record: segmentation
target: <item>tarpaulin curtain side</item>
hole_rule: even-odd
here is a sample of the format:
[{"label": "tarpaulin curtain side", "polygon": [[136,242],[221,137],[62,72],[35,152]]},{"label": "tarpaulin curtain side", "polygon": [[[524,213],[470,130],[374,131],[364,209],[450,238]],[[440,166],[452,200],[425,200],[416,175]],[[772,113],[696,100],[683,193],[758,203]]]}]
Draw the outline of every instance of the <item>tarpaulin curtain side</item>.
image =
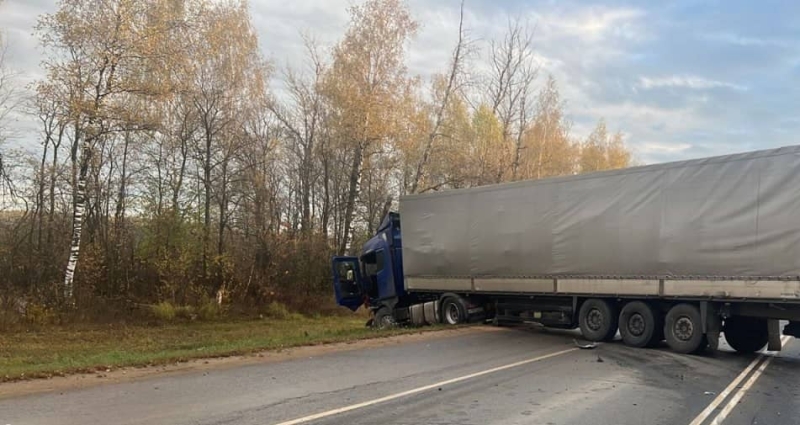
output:
[{"label": "tarpaulin curtain side", "polygon": [[664,276],[780,277],[800,275],[800,146],[566,177],[512,183],[404,197],[400,202],[405,276],[483,276],[506,277],[537,276]]}]

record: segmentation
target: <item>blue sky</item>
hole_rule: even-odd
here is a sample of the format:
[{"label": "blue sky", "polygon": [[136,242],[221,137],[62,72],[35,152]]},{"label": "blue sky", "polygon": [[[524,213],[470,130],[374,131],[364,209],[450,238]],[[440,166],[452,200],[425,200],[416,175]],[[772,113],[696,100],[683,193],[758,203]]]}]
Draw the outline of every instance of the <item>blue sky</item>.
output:
[{"label": "blue sky", "polygon": [[[602,116],[612,129],[621,130],[640,161],[650,163],[745,151],[800,143],[800,2],[744,1],[601,2],[597,1],[507,1],[467,0],[466,24],[471,37],[485,48],[488,40],[501,37],[509,16],[527,18],[535,28],[535,47],[542,72],[555,75],[564,98],[574,137],[584,136]],[[335,42],[347,26],[349,0],[249,0],[263,50],[278,66],[301,64],[303,53],[300,31],[310,32],[326,46]],[[408,48],[409,71],[424,77],[442,70],[456,38],[459,0],[408,0],[413,14],[422,27]],[[9,42],[9,66],[21,71],[21,84],[37,77],[40,57],[31,33],[38,14],[55,10],[54,0],[7,0],[0,8],[0,27]],[[31,124],[23,116],[17,124],[21,134],[18,144],[36,143]]]}]

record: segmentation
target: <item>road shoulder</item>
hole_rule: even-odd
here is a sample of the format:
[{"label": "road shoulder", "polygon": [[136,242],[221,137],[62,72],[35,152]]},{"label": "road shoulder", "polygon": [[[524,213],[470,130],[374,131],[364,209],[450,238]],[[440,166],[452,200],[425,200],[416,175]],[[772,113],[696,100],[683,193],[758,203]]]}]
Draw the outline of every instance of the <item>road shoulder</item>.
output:
[{"label": "road shoulder", "polygon": [[0,399],[49,392],[58,392],[92,387],[109,384],[127,382],[155,377],[186,374],[231,368],[248,365],[285,361],[302,358],[311,358],[339,352],[381,347],[413,342],[452,337],[473,333],[497,331],[501,329],[488,326],[472,326],[454,329],[437,329],[414,333],[337,343],[297,347],[275,350],[271,350],[245,355],[191,360],[167,365],[144,367],[130,367],[92,373],[85,373],[45,379],[0,383]]}]

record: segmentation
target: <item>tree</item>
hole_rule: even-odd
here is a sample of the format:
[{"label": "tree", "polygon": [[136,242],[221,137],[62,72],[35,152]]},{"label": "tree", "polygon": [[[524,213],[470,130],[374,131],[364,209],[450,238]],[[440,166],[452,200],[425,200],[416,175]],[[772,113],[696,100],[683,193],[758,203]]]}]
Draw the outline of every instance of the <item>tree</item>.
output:
[{"label": "tree", "polygon": [[[42,251],[43,247],[43,239],[46,235],[45,241],[48,246],[52,245],[53,231],[53,225],[55,214],[56,183],[59,176],[59,154],[66,135],[67,122],[64,118],[64,107],[58,103],[57,98],[51,91],[57,89],[50,84],[40,84],[37,88],[38,92],[34,98],[32,110],[36,115],[41,125],[42,137],[42,154],[37,175],[38,185],[35,214],[38,221],[38,232],[37,250]],[[44,226],[45,211],[47,216],[47,225],[45,231]],[[45,195],[48,199],[45,203]],[[48,158],[52,158],[49,163]]]},{"label": "tree", "polygon": [[[271,66],[262,58],[246,0],[63,0],[56,13],[42,17],[38,32],[46,49],[45,77],[34,86],[36,96],[30,108],[38,119],[40,150],[35,156],[1,151],[0,270],[11,284],[0,286],[0,303],[22,297],[48,307],[67,298],[64,306],[106,305],[124,312],[123,305],[167,302],[205,307],[213,301],[256,309],[277,300],[298,306],[317,306],[320,294],[329,298],[329,255],[353,250],[373,232],[402,195],[459,188],[628,165],[631,159],[621,133],[611,134],[604,125],[580,142],[572,140],[564,104],[554,78],[535,88],[537,70],[530,29],[519,21],[510,20],[507,33],[481,58],[462,17],[449,57],[428,80],[407,72],[404,50],[417,28],[403,0],[369,0],[350,9],[351,23],[339,41],[328,50],[306,35],[307,59],[302,68],[283,69],[281,92],[269,93]],[[0,77],[0,93],[18,89]],[[483,81],[472,70],[490,68]],[[5,108],[1,128],[12,116]]]},{"label": "tree", "polygon": [[74,184],[73,233],[64,282],[64,298],[73,304],[73,279],[79,256],[87,198],[87,179],[98,143],[111,132],[146,126],[150,117],[134,114],[146,111],[126,107],[131,96],[157,97],[165,94],[170,88],[166,64],[173,52],[161,41],[175,24],[172,14],[155,15],[151,12],[171,11],[174,2],[163,0],[138,1],[132,0],[62,0],[56,13],[42,16],[37,27],[41,42],[50,53],[43,63],[50,81],[65,88],[54,92],[65,97],[58,100],[66,106],[68,118],[73,127],[71,158]]},{"label": "tree", "polygon": [[611,138],[607,147],[607,153],[608,165],[610,169],[616,169],[629,167],[631,165],[632,155],[626,146],[625,146],[622,133],[618,131]]},{"label": "tree", "polygon": [[380,145],[388,140],[396,130],[400,120],[396,113],[398,107],[413,80],[407,76],[407,70],[403,62],[405,43],[416,31],[417,25],[411,18],[406,5],[400,0],[369,0],[362,5],[350,7],[351,21],[343,39],[334,47],[331,67],[324,79],[323,91],[331,107],[331,121],[333,136],[348,154],[346,194],[338,252],[343,253],[347,250],[361,185],[362,168],[366,157],[380,151]]},{"label": "tree", "polygon": [[630,153],[624,145],[622,134],[618,132],[610,137],[604,120],[600,120],[595,128],[588,136],[581,146],[580,163],[580,171],[584,173],[589,172],[620,168],[626,167],[630,165],[631,157]]},{"label": "tree", "polygon": [[466,82],[465,71],[466,61],[471,49],[471,44],[465,33],[464,24],[464,1],[462,0],[460,7],[460,14],[457,43],[452,54],[449,70],[446,74],[434,77],[433,84],[434,102],[432,106],[434,110],[431,127],[423,143],[410,185],[407,192],[416,193],[423,179],[425,170],[429,163],[434,149],[434,143],[446,136],[442,133],[446,117],[446,111],[453,97],[457,95],[463,88]]},{"label": "tree", "polygon": [[[13,177],[14,169],[22,166],[19,152],[7,151],[4,145],[6,141],[16,134],[11,127],[12,115],[20,109],[24,99],[23,94],[16,82],[17,73],[6,66],[7,45],[1,31],[0,34],[0,210],[9,207],[13,207],[19,196]],[[4,1],[0,0],[0,8]]]},{"label": "tree", "polygon": [[[296,162],[292,167],[299,177],[300,206],[301,214],[300,227],[307,236],[313,227],[311,214],[312,204],[311,199],[315,177],[315,155],[323,126],[325,102],[318,88],[327,70],[327,66],[323,61],[313,40],[305,37],[305,44],[308,55],[310,72],[302,74],[288,68],[284,74],[285,84],[289,94],[289,100],[286,105],[273,98],[268,102],[268,107],[280,122],[286,132],[286,137],[290,142],[289,150],[295,157]],[[323,209],[329,209],[327,196]],[[324,222],[323,229],[328,224]]]},{"label": "tree", "polygon": [[1,32],[0,34],[0,144],[4,142],[9,136],[8,122],[13,111],[18,104],[17,97],[17,92],[12,81],[13,73],[5,65],[7,49]]},{"label": "tree", "polygon": [[231,215],[229,208],[234,196],[231,190],[237,174],[235,159],[242,150],[241,130],[243,125],[243,117],[252,112],[249,108],[263,107],[269,70],[259,53],[257,36],[251,25],[246,2],[221,3],[211,3],[203,14],[197,38],[192,44],[191,76],[193,83],[190,93],[190,100],[197,113],[199,134],[199,143],[194,146],[194,151],[200,173],[198,177],[202,184],[203,210],[202,268],[204,277],[208,277],[209,250],[212,230],[212,204],[216,202],[217,222],[217,239],[216,256],[223,256],[225,231]]},{"label": "tree", "polygon": [[608,168],[606,152],[606,147],[608,135],[605,123],[602,119],[587,137],[581,146],[580,167],[580,171],[584,173],[604,170]]},{"label": "tree", "polygon": [[[6,62],[7,46],[4,38],[2,32],[0,32],[0,148],[10,136],[12,132],[9,125],[13,113],[21,105],[22,97],[19,89],[14,80],[16,73],[6,66]],[[0,176],[4,179],[8,178],[7,174],[3,172],[3,168],[0,166]],[[0,152],[0,164],[2,161],[2,152]],[[4,1],[0,0],[0,7]]]},{"label": "tree", "polygon": [[424,192],[449,188],[459,188],[472,185],[477,173],[473,164],[473,147],[475,140],[468,103],[463,93],[456,92],[451,96],[444,112],[444,117],[440,133],[441,140],[432,152],[434,159],[430,161],[428,183],[417,191]]},{"label": "tree", "polygon": [[[490,41],[490,53],[489,57],[490,71],[487,88],[488,103],[491,107],[491,111],[498,117],[501,125],[504,144],[509,145],[510,158],[504,159],[511,167],[511,180],[518,179],[525,130],[528,126],[530,118],[532,86],[538,74],[538,70],[533,49],[533,31],[520,20],[509,20],[506,35],[502,41]],[[504,177],[498,176],[497,183]]]},{"label": "tree", "polygon": [[524,133],[520,156],[520,170],[519,177],[526,178],[539,178],[562,175],[569,175],[574,171],[575,159],[577,152],[576,148],[569,138],[569,125],[565,120],[562,103],[555,79],[549,75],[546,84],[541,88],[536,102],[534,115],[531,124]]},{"label": "tree", "polygon": [[506,169],[505,165],[509,146],[505,142],[503,136],[503,124],[494,113],[489,105],[484,104],[479,107],[473,116],[472,125],[473,130],[472,143],[470,147],[470,155],[472,159],[471,170],[472,185],[477,186],[502,182],[504,178]]}]

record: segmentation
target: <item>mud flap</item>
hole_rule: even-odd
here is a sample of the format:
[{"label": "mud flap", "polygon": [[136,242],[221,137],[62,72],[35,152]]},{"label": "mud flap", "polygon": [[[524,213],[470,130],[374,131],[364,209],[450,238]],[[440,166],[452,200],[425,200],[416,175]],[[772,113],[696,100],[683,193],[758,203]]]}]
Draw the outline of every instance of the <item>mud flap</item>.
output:
[{"label": "mud flap", "polygon": [[782,346],[780,330],[780,325],[779,320],[775,319],[768,319],[767,323],[768,327],[768,345],[767,349],[770,351],[782,351]]},{"label": "mud flap", "polygon": [[701,316],[703,320],[704,331],[708,342],[708,348],[714,351],[718,350],[722,324],[722,319],[715,308],[707,302],[702,302],[700,306],[701,308]]}]

